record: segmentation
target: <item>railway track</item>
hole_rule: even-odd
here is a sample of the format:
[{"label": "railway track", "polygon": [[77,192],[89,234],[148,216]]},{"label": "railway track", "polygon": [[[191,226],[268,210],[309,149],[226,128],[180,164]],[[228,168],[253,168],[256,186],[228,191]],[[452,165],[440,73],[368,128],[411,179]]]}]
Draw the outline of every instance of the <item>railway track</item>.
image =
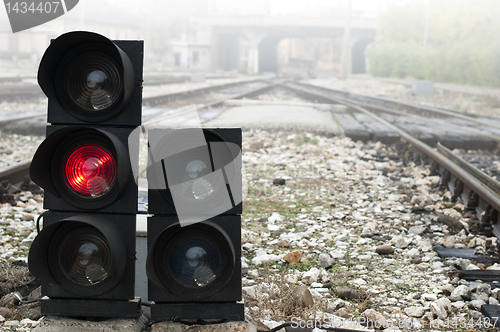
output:
[{"label": "railway track", "polygon": [[[324,92],[313,93],[310,89],[305,89],[295,85],[286,85],[289,89],[294,89],[300,93],[305,93],[335,103],[342,104],[357,112],[362,113],[395,132],[404,143],[402,153],[407,160],[426,165],[430,165],[433,172],[442,176],[441,185],[449,188],[455,198],[461,197],[468,210],[475,210],[480,222],[479,230],[490,236],[494,234],[500,238],[500,223],[498,226],[500,206],[500,183],[468,163],[453,153],[443,144],[436,142],[438,149],[437,151],[429,145],[414,137],[404,130],[356,103],[339,97],[329,95]],[[377,110],[387,110],[377,106]]]},{"label": "railway track", "polygon": [[[428,145],[435,146],[439,141],[451,149],[459,148],[468,149],[483,149],[492,150],[496,148],[500,139],[500,120],[488,118],[480,118],[474,115],[469,115],[446,109],[417,104],[385,98],[367,96],[301,83],[293,83],[288,87],[296,87],[304,93],[318,94],[325,94],[335,99],[336,102],[349,102],[353,104],[375,112],[389,122],[405,130]],[[358,130],[360,136],[353,139],[370,140],[379,140],[385,143],[391,143],[398,139],[396,134],[385,125],[377,127],[363,128],[364,123],[370,125],[370,118],[358,113],[352,117],[348,115],[339,118],[340,122],[351,130],[354,136]],[[349,136],[349,132],[345,133]]]}]

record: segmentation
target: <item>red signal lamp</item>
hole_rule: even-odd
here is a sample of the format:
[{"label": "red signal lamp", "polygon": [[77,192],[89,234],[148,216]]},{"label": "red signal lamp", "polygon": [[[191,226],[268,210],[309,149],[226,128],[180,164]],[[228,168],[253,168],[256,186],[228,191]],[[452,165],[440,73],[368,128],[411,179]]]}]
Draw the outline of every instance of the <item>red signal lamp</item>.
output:
[{"label": "red signal lamp", "polygon": [[116,163],[112,154],[105,148],[95,144],[93,145],[83,145],[75,149],[69,156],[66,162],[65,169],[65,179],[69,188],[82,197],[98,197],[107,193],[113,186],[116,180]]},{"label": "red signal lamp", "polygon": [[137,208],[137,190],[127,189],[136,187],[131,168],[129,152],[126,146],[130,129],[124,128],[113,128],[113,132],[106,128],[100,128],[81,126],[62,127],[58,126],[49,126],[47,139],[41,144],[34,156],[31,167],[31,178],[45,190],[44,206],[57,206],[59,211],[97,210],[113,213],[135,213]]}]

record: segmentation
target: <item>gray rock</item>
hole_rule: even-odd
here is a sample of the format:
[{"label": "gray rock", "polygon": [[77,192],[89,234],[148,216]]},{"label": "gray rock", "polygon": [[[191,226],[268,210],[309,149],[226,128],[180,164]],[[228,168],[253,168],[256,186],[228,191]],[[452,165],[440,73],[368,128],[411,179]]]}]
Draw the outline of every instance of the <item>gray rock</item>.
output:
[{"label": "gray rock", "polygon": [[436,301],[435,301],[430,304],[430,306],[431,312],[436,316],[441,319],[445,319],[448,316],[446,308],[440,303],[439,303]]},{"label": "gray rock", "polygon": [[493,297],[489,297],[488,302],[489,305],[499,305],[500,303],[497,299]]},{"label": "gray rock", "polygon": [[458,259],[457,261],[456,259],[457,264],[457,268],[462,269],[460,270],[465,270],[470,264],[470,260],[462,259]]},{"label": "gray rock", "polygon": [[444,247],[449,248],[454,248],[455,246],[456,241],[455,236],[451,235],[443,239],[443,243],[442,243]]},{"label": "gray rock", "polygon": [[309,307],[313,305],[314,303],[313,297],[310,291],[307,287],[301,286],[293,288],[293,294],[294,302],[297,306],[302,307]]},{"label": "gray rock", "polygon": [[436,301],[437,299],[437,295],[432,293],[424,293],[421,295],[421,299],[425,301]]},{"label": "gray rock", "polygon": [[439,304],[444,308],[445,308],[447,312],[451,312],[451,301],[449,299],[445,298],[441,298],[437,300],[434,302]]},{"label": "gray rock", "polygon": [[276,185],[285,185],[286,181],[285,179],[281,178],[277,178],[273,179],[273,184]]},{"label": "gray rock", "polygon": [[376,252],[379,254],[392,254],[394,252],[394,248],[390,245],[381,245],[376,248]]},{"label": "gray rock", "polygon": [[477,288],[483,284],[482,282],[470,282],[467,284],[469,288],[471,291],[472,292],[476,292]]},{"label": "gray rock", "polygon": [[481,310],[481,306],[483,305],[486,305],[486,302],[482,300],[472,300],[468,305],[470,309]]},{"label": "gray rock", "polygon": [[10,293],[5,295],[0,299],[0,306],[9,308],[10,309],[15,308],[20,302],[20,298],[14,294]]},{"label": "gray rock", "polygon": [[242,292],[243,294],[248,296],[252,298],[256,298],[257,296],[256,287],[258,286],[244,286],[246,287],[242,287]]},{"label": "gray rock", "polygon": [[365,318],[367,321],[366,325],[369,327],[383,328],[385,326],[386,320],[384,316],[380,313],[376,311],[373,309],[368,309],[361,313],[360,317]]},{"label": "gray rock", "polygon": [[8,308],[4,307],[0,307],[0,316],[4,317],[6,319],[10,319],[14,316],[14,312]]},{"label": "gray rock", "polygon": [[424,320],[428,321],[432,321],[434,318],[434,314],[430,311],[428,312],[426,312],[423,317]]},{"label": "gray rock", "polygon": [[500,288],[495,288],[494,290],[493,288],[491,295],[498,300],[499,298],[499,296]]},{"label": "gray rock", "polygon": [[488,284],[483,283],[477,287],[476,292],[477,293],[481,293],[485,294],[489,296],[491,293],[491,286]]},{"label": "gray rock", "polygon": [[469,310],[469,315],[471,318],[476,320],[482,318],[483,316],[481,312],[473,310],[471,310],[470,312]]},{"label": "gray rock", "polygon": [[347,306],[351,306],[352,304],[349,302],[345,301],[341,299],[337,299],[332,303],[328,303],[327,308],[335,311],[339,309]]},{"label": "gray rock", "polygon": [[444,293],[447,297],[448,296],[453,292],[455,288],[454,286],[450,284],[446,284],[446,285],[442,287],[443,295]]},{"label": "gray rock", "polygon": [[323,253],[319,255],[318,262],[319,265],[324,268],[327,268],[332,266],[334,261],[332,257],[329,254]]},{"label": "gray rock", "polygon": [[397,248],[402,249],[406,248],[411,244],[413,240],[409,238],[406,238],[402,236],[397,236],[392,239],[391,243],[393,243],[394,247]]},{"label": "gray rock", "polygon": [[25,318],[28,318],[35,321],[41,318],[42,317],[41,312],[41,306],[40,302],[33,302],[35,303],[22,304],[18,307],[16,312],[20,315]]},{"label": "gray rock", "polygon": [[471,300],[480,300],[485,302],[486,303],[490,302],[489,301],[489,296],[487,294],[483,293],[473,293],[471,297]]},{"label": "gray rock", "polygon": [[334,291],[337,296],[338,297],[342,299],[347,298],[345,299],[356,300],[364,300],[368,297],[366,296],[368,295],[366,291],[360,289],[356,289],[348,287],[336,287]]},{"label": "gray rock", "polygon": [[425,231],[426,227],[427,226],[420,225],[416,225],[418,226],[413,226],[408,230],[408,234],[420,235],[421,234]]},{"label": "gray rock", "polygon": [[445,264],[447,266],[453,267],[457,265],[459,263],[454,259],[446,259]]},{"label": "gray rock", "polygon": [[470,288],[465,285],[458,285],[460,286],[456,287],[449,297],[449,299],[453,302],[464,300],[466,301],[470,300],[472,294]]},{"label": "gray rock", "polygon": [[446,215],[439,215],[436,222],[447,225],[453,232],[458,232],[463,229],[464,229],[464,225],[461,222],[454,218],[450,216]]},{"label": "gray rock", "polygon": [[416,307],[409,307],[404,309],[404,311],[408,316],[417,318],[422,317],[425,311],[423,307],[419,307],[415,306]]}]

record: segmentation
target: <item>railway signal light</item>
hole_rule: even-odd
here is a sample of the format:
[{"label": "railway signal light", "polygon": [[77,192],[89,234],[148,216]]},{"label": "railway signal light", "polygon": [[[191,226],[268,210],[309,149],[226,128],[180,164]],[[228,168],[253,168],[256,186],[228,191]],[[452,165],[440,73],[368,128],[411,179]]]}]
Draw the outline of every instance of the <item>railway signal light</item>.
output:
[{"label": "railway signal light", "polygon": [[244,320],[244,309],[241,301],[241,215],[242,209],[241,128],[190,128],[173,130],[149,130],[148,135],[150,149],[148,173],[148,213],[155,215],[148,218],[148,254],[146,268],[148,279],[148,299],[156,303],[150,308],[152,321],[179,319],[211,319]]},{"label": "railway signal light", "polygon": [[138,144],[138,137],[130,135],[141,122],[143,41],[112,41],[98,34],[87,32],[69,32],[52,41],[41,61],[38,74],[39,84],[48,98],[48,117],[47,137],[33,157],[30,173],[32,180],[44,189],[44,208],[49,210],[43,217],[43,228],[33,242],[28,259],[30,271],[42,280],[42,295],[49,296],[49,300],[42,300],[42,315],[117,317],[136,317],[140,307],[140,300],[134,297],[135,259],[135,234],[138,192],[132,169],[138,166],[130,162],[137,158],[128,151],[139,151],[136,147],[129,149],[129,144]]}]

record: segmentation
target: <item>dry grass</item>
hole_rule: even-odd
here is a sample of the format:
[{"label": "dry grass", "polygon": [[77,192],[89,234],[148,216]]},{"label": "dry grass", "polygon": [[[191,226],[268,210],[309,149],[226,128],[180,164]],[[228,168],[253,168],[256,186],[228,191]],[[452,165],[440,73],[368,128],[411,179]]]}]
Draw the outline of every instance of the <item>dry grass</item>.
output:
[{"label": "dry grass", "polygon": [[294,317],[302,319],[315,319],[313,320],[323,319],[318,314],[324,311],[326,304],[326,300],[314,300],[314,304],[309,307],[303,307],[298,302],[294,292],[295,285],[286,282],[285,278],[287,273],[284,271],[279,274],[277,274],[268,270],[264,270],[262,280],[259,281],[259,289],[257,298],[252,298],[245,295],[245,304],[250,310],[250,314],[253,318],[280,321],[289,321]]},{"label": "dry grass", "polygon": [[2,295],[13,291],[17,288],[23,285],[28,282],[32,278],[27,267],[15,265],[4,259],[0,259],[0,291]]}]

